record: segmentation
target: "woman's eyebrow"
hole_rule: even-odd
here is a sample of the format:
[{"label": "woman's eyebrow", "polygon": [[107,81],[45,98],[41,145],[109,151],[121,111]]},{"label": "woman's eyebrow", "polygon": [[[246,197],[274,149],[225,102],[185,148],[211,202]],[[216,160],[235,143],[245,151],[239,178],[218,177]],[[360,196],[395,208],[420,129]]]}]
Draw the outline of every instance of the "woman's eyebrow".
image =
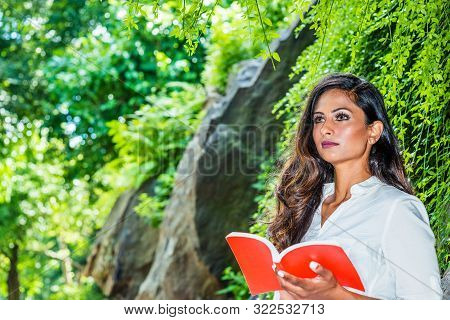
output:
[{"label": "woman's eyebrow", "polygon": [[[346,110],[350,112],[350,113],[354,113],[351,110],[345,107],[340,107],[338,108],[337,108],[333,110],[332,109],[332,113],[333,113],[340,110]],[[318,111],[316,111],[312,114],[323,114],[325,113]]]}]

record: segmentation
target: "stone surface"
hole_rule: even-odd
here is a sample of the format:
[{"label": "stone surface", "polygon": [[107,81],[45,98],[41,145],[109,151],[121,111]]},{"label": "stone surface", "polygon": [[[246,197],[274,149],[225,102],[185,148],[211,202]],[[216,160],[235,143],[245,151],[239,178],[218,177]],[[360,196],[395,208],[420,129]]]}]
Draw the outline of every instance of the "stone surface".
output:
[{"label": "stone surface", "polygon": [[441,282],[441,286],[443,290],[443,299],[446,300],[450,300],[450,268],[448,268],[445,273],[443,277]]},{"label": "stone surface", "polygon": [[208,299],[221,298],[215,292],[221,288],[220,275],[226,266],[235,262],[224,238],[231,231],[247,231],[251,214],[256,210],[255,191],[251,186],[255,181],[261,161],[271,153],[283,126],[275,120],[271,112],[274,104],[283,97],[292,84],[288,76],[300,52],[314,41],[313,32],[305,27],[296,40],[293,31],[298,24],[297,20],[272,46],[272,50],[277,50],[282,60],[275,71],[269,61],[251,60],[244,62],[240,71],[229,85],[226,96],[208,108],[208,112],[194,137],[188,146],[179,165],[175,179],[175,185],[160,228],[159,240],[153,264],[137,295],[138,299]]},{"label": "stone surface", "polygon": [[145,278],[151,266],[158,238],[158,230],[153,228],[134,212],[134,208],[138,203],[138,198],[141,193],[146,193],[150,195],[153,193],[153,181],[146,181],[138,190],[126,192],[119,197],[109,215],[105,224],[98,234],[84,271],[84,275],[91,275],[102,290],[105,295],[113,299],[132,299],[136,296],[139,286]]}]

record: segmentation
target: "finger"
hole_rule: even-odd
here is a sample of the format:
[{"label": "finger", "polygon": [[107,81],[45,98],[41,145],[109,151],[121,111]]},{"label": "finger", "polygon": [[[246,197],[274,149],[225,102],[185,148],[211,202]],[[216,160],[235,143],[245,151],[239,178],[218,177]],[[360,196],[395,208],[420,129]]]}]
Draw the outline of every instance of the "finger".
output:
[{"label": "finger", "polygon": [[310,267],[310,269],[323,278],[328,279],[332,277],[334,277],[333,276],[332,272],[324,267],[318,263],[314,261],[311,261],[309,265]]},{"label": "finger", "polygon": [[280,300],[301,300],[302,298],[294,293],[284,290],[280,290]]},{"label": "finger", "polygon": [[295,296],[299,299],[306,296],[306,291],[301,287],[294,284],[286,280],[282,277],[278,277],[278,279],[283,290],[285,290],[290,294]]},{"label": "finger", "polygon": [[285,284],[290,284],[292,288],[295,288],[308,289],[307,286],[309,283],[306,281],[310,279],[307,279],[299,278],[287,272],[282,270],[278,270],[277,275],[281,285],[282,281]]},{"label": "finger", "polygon": [[[282,271],[280,270],[283,275],[282,278],[296,286],[299,286],[303,288],[304,289],[309,290],[312,284],[313,284],[311,280],[311,279],[297,277],[291,274],[286,272],[287,271]],[[278,276],[280,276],[280,273],[277,273]]]}]

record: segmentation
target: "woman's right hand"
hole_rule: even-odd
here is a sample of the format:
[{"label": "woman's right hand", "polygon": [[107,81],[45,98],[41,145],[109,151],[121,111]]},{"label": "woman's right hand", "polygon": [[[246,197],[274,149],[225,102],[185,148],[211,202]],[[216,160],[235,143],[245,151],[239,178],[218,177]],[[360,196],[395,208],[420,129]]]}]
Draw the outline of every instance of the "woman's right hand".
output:
[{"label": "woman's right hand", "polygon": [[280,300],[296,300],[296,298],[290,294],[285,290],[281,290],[279,291],[280,293]]}]

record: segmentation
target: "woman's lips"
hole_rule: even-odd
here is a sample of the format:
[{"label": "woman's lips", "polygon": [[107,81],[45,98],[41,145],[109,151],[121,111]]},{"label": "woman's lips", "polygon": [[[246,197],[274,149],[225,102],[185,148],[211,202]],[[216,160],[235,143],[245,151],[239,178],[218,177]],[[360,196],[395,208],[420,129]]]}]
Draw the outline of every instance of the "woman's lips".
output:
[{"label": "woman's lips", "polygon": [[321,143],[322,147],[323,149],[324,147],[324,149],[333,147],[338,145],[340,144],[329,141],[325,141]]}]

